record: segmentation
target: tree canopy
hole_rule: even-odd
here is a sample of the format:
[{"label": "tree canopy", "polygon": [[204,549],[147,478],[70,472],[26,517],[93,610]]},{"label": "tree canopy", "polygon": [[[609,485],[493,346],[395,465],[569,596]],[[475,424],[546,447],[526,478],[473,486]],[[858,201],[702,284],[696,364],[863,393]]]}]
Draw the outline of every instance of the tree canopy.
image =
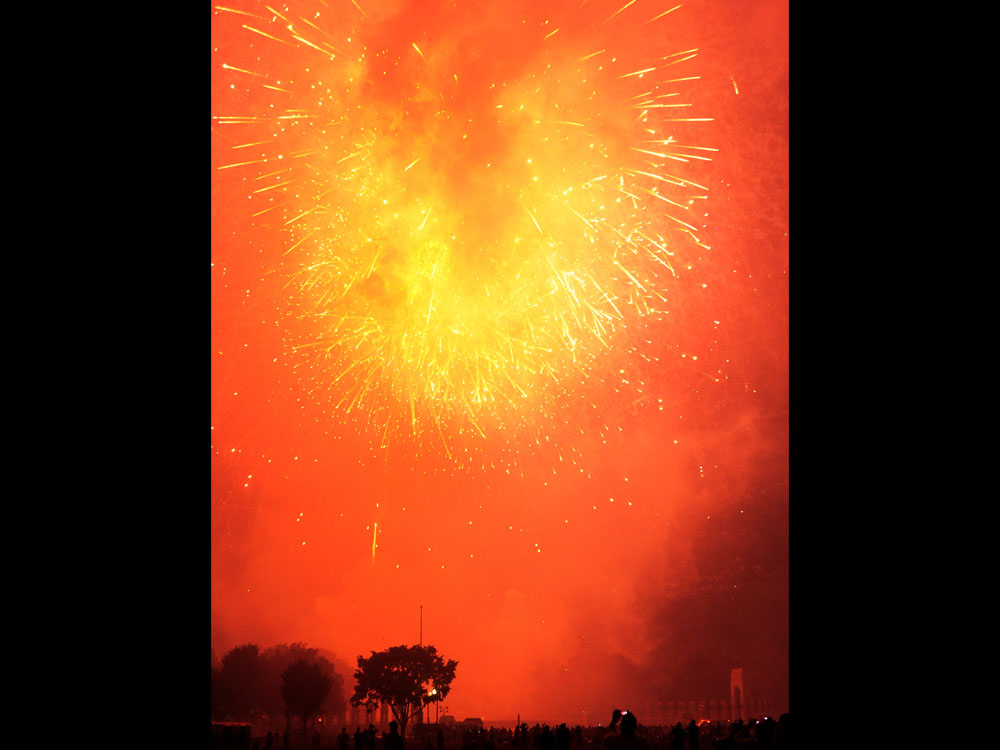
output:
[{"label": "tree canopy", "polygon": [[343,674],[347,672],[346,665],[341,662],[339,669],[334,663],[335,656],[331,653],[299,643],[279,644],[262,651],[256,644],[244,644],[227,651],[221,660],[212,664],[212,716],[219,719],[252,719],[255,714],[265,713],[275,715],[283,712],[288,708],[281,690],[283,673],[294,662],[300,660],[316,665],[331,679],[331,687],[317,712],[342,716],[347,707]]},{"label": "tree canopy", "polygon": [[400,645],[378,652],[372,651],[370,657],[358,656],[358,667],[354,675],[357,682],[351,701],[352,705],[366,705],[374,709],[383,704],[388,705],[400,726],[400,731],[404,736],[408,719],[427,705],[442,700],[448,695],[457,665],[455,660],[444,661],[433,646],[404,646]]},{"label": "tree canopy", "polygon": [[266,667],[258,646],[251,643],[233,648],[224,655],[221,661],[221,666],[217,673],[217,688],[213,693],[213,699],[217,701],[219,711],[238,719],[248,718],[254,709],[259,709],[263,698]]},{"label": "tree canopy", "polygon": [[306,645],[302,643],[278,644],[265,650],[262,655],[268,667],[268,691],[266,697],[266,710],[278,712],[284,708],[284,699],[280,692],[281,676],[287,667],[295,661],[300,660],[319,665],[332,680],[332,686],[319,711],[336,715],[342,715],[346,709],[347,703],[344,693],[344,678],[340,672],[347,673],[347,665],[342,662],[339,671],[333,662],[334,655]]},{"label": "tree canopy", "polygon": [[333,684],[333,680],[319,664],[299,659],[290,664],[282,673],[281,693],[289,712],[302,718],[304,738],[308,719],[318,712]]}]

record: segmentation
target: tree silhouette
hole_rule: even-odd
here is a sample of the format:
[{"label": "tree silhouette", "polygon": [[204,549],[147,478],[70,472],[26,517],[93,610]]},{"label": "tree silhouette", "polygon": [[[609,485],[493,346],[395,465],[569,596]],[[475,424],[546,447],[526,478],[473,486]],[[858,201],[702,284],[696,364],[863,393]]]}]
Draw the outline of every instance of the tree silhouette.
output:
[{"label": "tree silhouette", "polygon": [[443,699],[448,695],[457,665],[455,660],[444,661],[433,646],[396,646],[380,652],[372,652],[369,658],[358,656],[358,668],[355,673],[357,684],[350,703],[355,706],[364,705],[376,710],[381,703],[388,705],[400,726],[400,732],[404,737],[408,719],[426,705]]},{"label": "tree silhouette", "polygon": [[222,685],[220,674],[220,668],[217,667],[213,660],[211,671],[211,716],[213,720],[222,717],[225,707],[226,697]]},{"label": "tree silhouette", "polygon": [[259,648],[256,644],[251,643],[235,647],[226,653],[221,660],[221,667],[217,674],[217,690],[215,695],[220,712],[241,719],[250,718],[253,711],[260,708],[265,671]]},{"label": "tree silhouette", "polygon": [[307,723],[309,718],[318,712],[333,684],[333,680],[320,665],[300,659],[291,663],[282,674],[281,694],[290,713],[303,719],[303,742],[307,742]]},{"label": "tree silhouette", "polygon": [[339,670],[333,662],[334,654],[313,648],[301,643],[278,644],[261,652],[266,668],[266,690],[261,708],[270,713],[277,714],[287,709],[281,692],[282,674],[291,663],[300,660],[319,665],[332,681],[332,687],[319,710],[320,713],[327,713],[342,717],[346,709],[347,701],[344,692],[344,679],[342,675],[347,673],[346,664],[341,663]]}]

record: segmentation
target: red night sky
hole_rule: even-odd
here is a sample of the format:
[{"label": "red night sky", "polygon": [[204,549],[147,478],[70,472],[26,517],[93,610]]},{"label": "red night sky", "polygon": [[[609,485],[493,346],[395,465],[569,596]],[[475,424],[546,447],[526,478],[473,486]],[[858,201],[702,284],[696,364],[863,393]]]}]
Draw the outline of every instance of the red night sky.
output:
[{"label": "red night sky", "polygon": [[[212,8],[211,639],[215,658],[236,645],[302,642],[331,651],[349,669],[359,654],[418,641],[423,606],[423,640],[460,663],[448,704],[455,715],[597,722],[621,703],[728,697],[729,668],[744,667],[748,689],[788,707],[788,13],[785,0],[746,0],[626,1],[309,0],[279,4],[239,0]],[[616,315],[597,315],[575,331],[568,293],[540,313],[509,269],[544,257],[565,280],[572,272],[617,295]],[[560,343],[508,358],[490,346],[527,326]],[[634,250],[660,226],[673,270]],[[342,269],[360,280],[334,303],[322,291]],[[678,187],[648,173],[689,179],[702,193],[675,207]],[[471,385],[472,351],[489,363],[489,386]],[[407,343],[433,328],[437,349],[415,355]],[[378,245],[378,266],[361,269],[361,249]],[[375,333],[343,335],[345,322],[359,319]],[[425,364],[449,346],[448,369]],[[690,149],[670,152],[666,137]]]}]

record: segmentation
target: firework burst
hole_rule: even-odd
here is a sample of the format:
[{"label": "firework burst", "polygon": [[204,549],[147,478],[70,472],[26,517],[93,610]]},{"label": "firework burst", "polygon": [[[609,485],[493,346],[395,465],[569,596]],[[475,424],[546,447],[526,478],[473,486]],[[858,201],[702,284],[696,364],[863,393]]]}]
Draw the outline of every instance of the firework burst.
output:
[{"label": "firework burst", "polygon": [[362,426],[379,446],[410,439],[440,446],[447,455],[490,434],[538,439],[567,403],[584,397],[592,379],[633,358],[691,281],[692,260],[704,247],[693,208],[707,196],[693,169],[714,150],[688,143],[685,130],[705,118],[692,116],[691,92],[698,75],[686,72],[697,52],[669,38],[672,8],[649,2],[518,4],[377,4],[340,0],[278,4],[245,0],[215,8],[214,38],[222,41],[214,62],[213,139],[217,170],[240,170],[248,197],[247,218],[279,239],[267,270],[282,281],[279,315],[284,331],[284,358],[313,405]]}]

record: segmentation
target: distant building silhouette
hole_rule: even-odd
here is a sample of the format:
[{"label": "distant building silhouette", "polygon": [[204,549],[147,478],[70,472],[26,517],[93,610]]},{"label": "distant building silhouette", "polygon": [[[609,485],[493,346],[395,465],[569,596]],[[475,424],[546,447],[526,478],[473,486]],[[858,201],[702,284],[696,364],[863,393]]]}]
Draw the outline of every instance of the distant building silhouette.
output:
[{"label": "distant building silhouette", "polygon": [[744,715],[745,696],[743,682],[743,668],[736,668],[731,671],[730,684],[730,691],[731,713],[730,720],[745,719],[750,718]]},{"label": "distant building silhouette", "polygon": [[789,709],[784,700],[773,700],[765,696],[754,693],[752,682],[749,698],[744,683],[744,668],[731,669],[730,678],[730,691],[728,697],[707,695],[685,700],[665,700],[649,701],[639,707],[643,725],[673,726],[680,721],[685,726],[692,720],[698,721],[727,722],[741,718],[745,721],[751,718],[760,718],[764,716],[775,718]]}]

